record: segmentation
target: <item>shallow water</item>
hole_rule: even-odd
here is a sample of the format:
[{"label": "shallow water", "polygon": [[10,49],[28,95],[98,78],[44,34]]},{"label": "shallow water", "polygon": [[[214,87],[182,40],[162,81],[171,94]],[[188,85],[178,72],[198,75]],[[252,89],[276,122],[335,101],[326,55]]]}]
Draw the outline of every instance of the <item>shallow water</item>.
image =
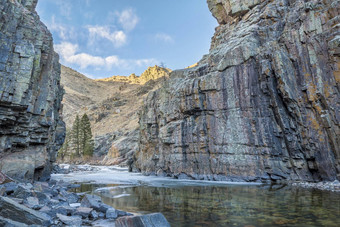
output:
[{"label": "shallow water", "polygon": [[[298,188],[292,188],[287,186],[237,185],[219,183],[184,181],[178,181],[167,178],[147,177],[136,174],[127,173],[126,170],[109,169],[105,168],[93,173],[61,175],[53,176],[59,179],[65,179],[75,182],[85,182],[76,192],[84,192],[93,193],[101,196],[104,202],[118,209],[134,213],[143,213],[162,212],[168,220],[172,226],[259,226],[340,226],[340,193],[327,192],[323,191]],[[108,182],[110,177],[112,181]]]}]

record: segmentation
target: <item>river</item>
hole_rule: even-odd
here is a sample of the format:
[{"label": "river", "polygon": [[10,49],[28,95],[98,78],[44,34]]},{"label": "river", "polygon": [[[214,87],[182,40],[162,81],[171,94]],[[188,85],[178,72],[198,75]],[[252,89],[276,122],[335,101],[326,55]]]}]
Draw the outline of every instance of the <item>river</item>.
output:
[{"label": "river", "polygon": [[96,194],[100,196],[104,202],[118,209],[138,214],[144,214],[156,212],[162,212],[172,226],[240,226],[244,227],[265,226],[340,226],[340,193],[300,188],[282,185],[271,185],[236,183],[182,180],[151,176],[144,176],[138,173],[129,173],[126,168],[114,167],[98,167],[91,171],[66,174],[54,174],[51,178],[81,184],[80,188],[75,189],[76,191]]}]

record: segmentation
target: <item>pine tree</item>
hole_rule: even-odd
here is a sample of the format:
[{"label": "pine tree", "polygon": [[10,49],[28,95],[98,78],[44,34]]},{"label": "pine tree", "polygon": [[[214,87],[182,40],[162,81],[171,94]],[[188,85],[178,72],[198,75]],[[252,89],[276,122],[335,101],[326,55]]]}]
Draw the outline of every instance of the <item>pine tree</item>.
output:
[{"label": "pine tree", "polygon": [[91,156],[93,155],[94,147],[94,143],[92,137],[92,133],[90,121],[87,115],[88,114],[84,114],[81,119],[80,123],[81,127],[81,142],[80,147],[82,151],[83,156]]},{"label": "pine tree", "polygon": [[58,152],[58,157],[62,160],[60,161],[64,161],[64,158],[68,155],[70,154],[70,148],[71,150],[70,143],[70,139],[71,139],[70,135],[70,131],[68,130],[67,129],[64,143]]},{"label": "pine tree", "polygon": [[72,127],[71,138],[71,144],[73,148],[74,151],[75,149],[75,157],[80,157],[81,151],[81,125],[80,120],[78,115],[76,115],[76,117]]}]

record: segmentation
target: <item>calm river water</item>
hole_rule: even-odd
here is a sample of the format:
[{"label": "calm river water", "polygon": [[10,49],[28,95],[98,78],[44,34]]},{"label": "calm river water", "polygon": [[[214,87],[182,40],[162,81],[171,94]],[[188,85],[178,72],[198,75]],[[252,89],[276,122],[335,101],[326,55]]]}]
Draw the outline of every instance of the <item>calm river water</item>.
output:
[{"label": "calm river water", "polygon": [[197,182],[191,181],[182,181],[156,177],[146,177],[139,174],[129,173],[124,169],[107,168],[101,167],[100,171],[62,175],[56,174],[53,178],[82,183],[76,192],[85,192],[100,195],[104,202],[116,208],[130,212],[143,214],[155,212],[163,213],[172,226],[240,226],[244,227],[261,226],[340,226],[340,193],[281,186],[250,185],[240,184],[236,185],[201,181]]}]

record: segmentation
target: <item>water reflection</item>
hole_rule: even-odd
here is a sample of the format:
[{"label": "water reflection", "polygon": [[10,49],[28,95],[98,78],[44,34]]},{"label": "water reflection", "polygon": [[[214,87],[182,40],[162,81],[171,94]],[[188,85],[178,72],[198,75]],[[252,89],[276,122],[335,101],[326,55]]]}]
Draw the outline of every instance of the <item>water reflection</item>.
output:
[{"label": "water reflection", "polygon": [[83,185],[81,191],[91,191],[101,196],[104,202],[118,209],[124,210],[135,213],[141,213],[162,212],[173,226],[274,226],[340,226],[340,193],[326,192],[281,186],[268,187],[264,186],[199,186],[160,187],[140,186],[104,185]]}]

